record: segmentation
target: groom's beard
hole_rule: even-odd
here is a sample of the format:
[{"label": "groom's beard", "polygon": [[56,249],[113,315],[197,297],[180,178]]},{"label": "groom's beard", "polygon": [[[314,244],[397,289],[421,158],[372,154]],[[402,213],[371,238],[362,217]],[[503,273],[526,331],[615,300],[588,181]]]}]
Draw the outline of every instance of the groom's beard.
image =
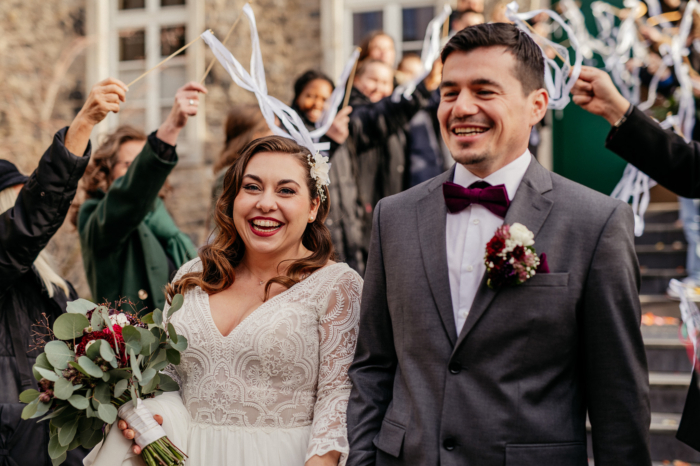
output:
[{"label": "groom's beard", "polygon": [[[491,158],[491,154],[488,148],[484,148],[478,152],[469,149],[475,143],[463,143],[452,141],[456,146],[451,154],[455,162],[459,163],[465,166],[481,164]],[[493,122],[482,115],[476,115],[460,118],[450,118],[447,127],[451,129],[455,125],[460,125],[471,124],[489,127],[489,131],[493,131]]]}]

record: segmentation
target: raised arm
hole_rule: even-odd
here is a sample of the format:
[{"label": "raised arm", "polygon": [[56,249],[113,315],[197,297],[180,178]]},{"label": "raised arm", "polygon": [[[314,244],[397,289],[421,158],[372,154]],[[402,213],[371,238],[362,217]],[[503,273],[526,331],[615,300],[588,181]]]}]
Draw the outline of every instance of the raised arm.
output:
[{"label": "raised arm", "polygon": [[687,142],[680,136],[669,130],[662,129],[659,124],[631,105],[618,91],[606,72],[590,67],[583,67],[580,78],[572,90],[573,101],[587,111],[605,118],[612,126],[606,141],[606,147],[648,175],[663,186],[681,196],[692,198],[700,197],[700,143],[693,141]]},{"label": "raised arm", "polygon": [[40,160],[38,166],[19,193],[15,206],[0,215],[0,294],[6,289],[19,277],[28,271],[39,254],[46,246],[63,222],[67,214],[70,204],[76,193],[78,182],[86,169],[91,151],[89,139],[93,127],[105,118],[110,111],[119,112],[119,103],[124,101],[126,87],[120,80],[108,79],[93,87],[86,102],[69,127],[61,130],[55,135],[52,143]]},{"label": "raised arm", "polygon": [[333,287],[325,314],[319,320],[319,342],[320,364],[316,403],[314,407],[312,434],[307,451],[307,466],[327,464],[345,464],[349,450],[347,435],[347,423],[346,410],[351,388],[348,370],[354,356],[360,313],[360,298],[362,291],[362,279],[353,271],[349,271],[340,277]]},{"label": "raised arm", "polygon": [[171,112],[158,130],[149,136],[146,145],[130,166],[126,174],[115,181],[103,198],[96,203],[86,203],[81,210],[78,224],[81,235],[94,250],[109,248],[125,240],[138,226],[152,209],[159,192],[170,173],[178,162],[175,146],[179,134],[186,124],[189,116],[197,115],[198,93],[206,93],[206,89],[198,83],[190,82],[177,91]]},{"label": "raised arm", "polygon": [[640,329],[641,311],[638,295],[640,275],[633,243],[633,215],[628,205],[620,204],[611,214],[599,238],[589,270],[579,315],[582,323],[584,374],[588,411],[592,429],[592,445],[596,466],[616,466],[621,464],[651,466],[649,446],[650,407],[647,363]]},{"label": "raised arm", "polygon": [[377,435],[392,397],[394,378],[398,361],[394,344],[392,324],[386,297],[386,282],[381,243],[381,201],[375,207],[372,237],[369,258],[365,274],[360,319],[360,328],[355,358],[349,372],[353,386],[348,407],[348,439],[351,447],[347,465],[356,466],[368,466],[376,464],[376,448],[372,442]]}]

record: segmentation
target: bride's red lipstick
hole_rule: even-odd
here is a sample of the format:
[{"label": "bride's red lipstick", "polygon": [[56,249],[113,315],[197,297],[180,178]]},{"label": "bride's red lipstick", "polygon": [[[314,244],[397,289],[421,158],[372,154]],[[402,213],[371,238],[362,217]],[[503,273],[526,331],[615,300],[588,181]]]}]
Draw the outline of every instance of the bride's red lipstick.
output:
[{"label": "bride's red lipstick", "polygon": [[269,237],[274,235],[281,230],[282,226],[285,224],[274,218],[262,217],[256,217],[249,220],[248,223],[251,230],[255,235],[263,237]]}]

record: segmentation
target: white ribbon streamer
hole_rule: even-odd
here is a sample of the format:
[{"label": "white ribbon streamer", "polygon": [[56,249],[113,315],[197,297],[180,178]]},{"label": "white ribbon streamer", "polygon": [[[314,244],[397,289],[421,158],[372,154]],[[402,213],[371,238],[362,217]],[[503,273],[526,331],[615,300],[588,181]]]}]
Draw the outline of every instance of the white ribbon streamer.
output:
[{"label": "white ribbon streamer", "polygon": [[669,283],[669,288],[680,297],[680,305],[681,317],[687,329],[688,336],[692,343],[694,356],[693,363],[693,370],[699,357],[700,333],[700,312],[694,302],[688,299],[687,292],[684,285],[676,279],[672,279]]},{"label": "white ribbon streamer", "polygon": [[345,65],[337,84],[328,101],[321,117],[316,124],[316,129],[310,132],[310,137],[317,141],[321,137],[327,133],[335,118],[345,95],[347,81],[360,55],[360,50],[355,50],[348,61]]},{"label": "white ribbon streamer", "polygon": [[417,86],[429,75],[433,67],[434,62],[439,58],[441,49],[441,36],[444,24],[452,11],[449,5],[445,5],[442,12],[437,16],[431,20],[426,29],[426,33],[424,37],[423,46],[421,54],[422,70],[418,76],[403,85],[398,86],[394,91],[392,95],[392,101],[396,102],[400,101],[402,96],[407,99],[410,99]]},{"label": "white ribbon streamer", "polygon": [[[564,109],[570,100],[569,94],[580,74],[583,57],[578,39],[573,31],[560,15],[551,10],[539,9],[524,13],[518,13],[519,5],[514,0],[506,7],[506,16],[512,21],[523,31],[532,37],[535,42],[541,41],[558,52],[564,59],[563,66],[559,66],[554,59],[549,59],[542,48],[545,64],[545,83],[550,97],[549,108],[559,110]],[[567,48],[563,46],[531,32],[524,22],[540,14],[545,13],[562,27],[568,36],[571,46],[574,50],[575,56],[573,71],[569,62],[569,53]]]},{"label": "white ribbon streamer", "polygon": [[680,84],[680,88],[679,109],[677,114],[680,121],[679,127],[682,132],[682,136],[689,142],[695,123],[695,103],[693,95],[693,87],[689,72],[689,65],[683,61],[683,57],[687,56],[689,51],[686,45],[693,19],[693,12],[698,6],[697,0],[690,0],[687,5],[677,34],[673,36],[671,47],[671,56],[673,60],[675,74]]},{"label": "white ribbon streamer", "polygon": [[642,236],[645,226],[644,217],[650,201],[650,188],[657,184],[655,181],[632,165],[628,164],[625,169],[622,177],[612,192],[611,197],[615,198],[627,203],[632,199],[632,208],[635,222],[634,231],[636,237]]},{"label": "white ribbon streamer", "polygon": [[135,433],[134,440],[142,449],[159,439],[167,435],[165,431],[155,420],[152,413],[139,398],[132,402],[128,402],[121,406],[118,411],[119,417],[124,420]]},{"label": "white ribbon streamer", "polygon": [[[250,30],[252,49],[249,74],[237,60],[209,30],[201,35],[204,41],[209,45],[217,59],[228,72],[235,83],[244,89],[254,93],[257,99],[262,113],[269,127],[274,134],[293,139],[299,144],[307,148],[313,154],[320,150],[328,150],[329,144],[315,144],[299,115],[289,107],[278,99],[268,94],[257,28],[254,15],[249,3],[243,7],[243,12],[250,25]],[[275,121],[275,115],[287,131],[287,132],[278,127]]]}]

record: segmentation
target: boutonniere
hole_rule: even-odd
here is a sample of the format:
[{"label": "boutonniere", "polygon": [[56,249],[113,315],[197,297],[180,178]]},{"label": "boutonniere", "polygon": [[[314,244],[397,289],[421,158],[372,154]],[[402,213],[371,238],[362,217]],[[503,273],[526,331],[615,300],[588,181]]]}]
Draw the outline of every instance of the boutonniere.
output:
[{"label": "boutonniere", "polygon": [[519,222],[512,225],[505,224],[498,228],[493,238],[487,243],[485,259],[488,286],[493,289],[508,286],[520,285],[529,279],[537,273],[549,273],[547,262],[545,253],[539,258],[534,247],[534,234]]}]

